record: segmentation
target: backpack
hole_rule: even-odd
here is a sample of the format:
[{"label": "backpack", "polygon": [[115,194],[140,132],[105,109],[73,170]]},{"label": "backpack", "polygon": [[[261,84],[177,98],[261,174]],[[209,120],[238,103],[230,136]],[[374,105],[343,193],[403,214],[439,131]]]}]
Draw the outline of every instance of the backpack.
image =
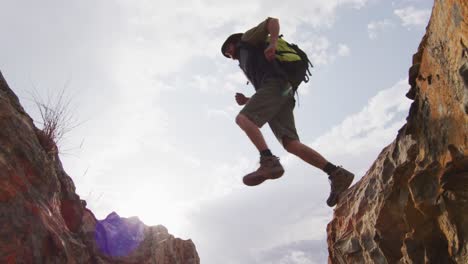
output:
[{"label": "backpack", "polygon": [[[307,83],[309,80],[309,76],[313,76],[310,72],[309,67],[313,67],[305,52],[301,49],[295,44],[291,44],[286,41],[281,37],[284,35],[280,35],[278,39],[276,53],[276,60],[282,69],[286,74],[294,90],[296,90],[301,82]],[[267,46],[269,43],[269,36],[267,40]]]}]

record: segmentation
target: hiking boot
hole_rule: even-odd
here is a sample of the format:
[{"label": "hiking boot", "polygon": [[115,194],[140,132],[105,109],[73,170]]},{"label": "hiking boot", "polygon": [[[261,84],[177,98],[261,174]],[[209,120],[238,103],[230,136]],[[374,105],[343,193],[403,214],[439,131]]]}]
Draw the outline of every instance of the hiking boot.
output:
[{"label": "hiking boot", "polygon": [[245,185],[251,186],[255,186],[260,184],[264,182],[265,180],[270,179],[275,179],[279,178],[283,175],[284,171],[282,166],[279,161],[279,158],[275,156],[264,156],[260,158],[260,167],[256,171],[249,174],[243,177],[243,181]]},{"label": "hiking boot", "polygon": [[341,193],[348,189],[348,188],[351,184],[354,178],[354,174],[348,171],[341,167],[337,167],[330,175],[329,178],[331,186],[331,191],[329,196],[327,200],[327,205],[331,207],[335,206],[337,204],[339,196],[341,195]]}]

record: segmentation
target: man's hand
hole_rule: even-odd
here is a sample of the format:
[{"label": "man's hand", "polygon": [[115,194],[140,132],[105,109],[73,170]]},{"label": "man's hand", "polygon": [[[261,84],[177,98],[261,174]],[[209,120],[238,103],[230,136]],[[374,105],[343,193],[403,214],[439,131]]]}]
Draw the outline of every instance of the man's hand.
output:
[{"label": "man's hand", "polygon": [[246,104],[250,98],[246,97],[244,94],[240,93],[236,93],[235,98],[236,102],[240,105],[241,105],[241,106]]},{"label": "man's hand", "polygon": [[265,58],[270,62],[274,60],[276,55],[276,44],[272,43],[264,50]]}]

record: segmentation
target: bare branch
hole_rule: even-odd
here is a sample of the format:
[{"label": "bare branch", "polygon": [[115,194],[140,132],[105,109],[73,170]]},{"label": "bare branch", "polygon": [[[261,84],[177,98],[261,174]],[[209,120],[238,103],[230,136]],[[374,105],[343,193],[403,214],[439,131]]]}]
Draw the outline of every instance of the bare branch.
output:
[{"label": "bare branch", "polygon": [[32,93],[31,93],[33,100],[39,111],[41,119],[39,123],[41,126],[41,132],[39,136],[39,139],[45,150],[48,152],[58,151],[58,147],[64,138],[64,136],[79,125],[82,124],[76,122],[72,112],[70,111],[72,103],[72,97],[67,97],[67,93],[68,81],[59,92],[54,95],[49,92],[45,101],[39,94],[35,85]]}]

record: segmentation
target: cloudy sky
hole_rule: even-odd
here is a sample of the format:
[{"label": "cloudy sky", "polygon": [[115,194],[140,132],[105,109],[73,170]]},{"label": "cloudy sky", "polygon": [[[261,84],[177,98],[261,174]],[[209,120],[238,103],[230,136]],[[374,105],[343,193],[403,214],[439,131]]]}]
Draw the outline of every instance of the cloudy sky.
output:
[{"label": "cloudy sky", "polygon": [[300,87],[295,113],[297,126],[301,140],[323,154],[326,158],[355,172],[358,180],[370,166],[382,148],[395,138],[397,130],[404,124],[410,102],[404,95],[408,89],[407,72],[425,30],[433,3],[429,0],[342,0],[254,1],[250,0],[228,1],[89,0],[71,1],[45,0],[0,0],[0,69],[26,109],[41,126],[38,111],[32,100],[34,93],[45,100],[65,89],[76,127],[60,142],[61,158],[68,173],[73,178],[80,196],[88,202],[88,207],[101,219],[114,210],[123,217],[137,216],[148,225],[164,224],[176,237],[194,240],[203,264],[258,264],[263,263],[286,264],[324,263],[327,257],[326,227],[334,211],[325,204],[329,189],[327,177],[322,172],[285,153],[266,125],[262,130],[273,152],[281,158],[287,173],[280,179],[252,188],[242,185],[241,177],[257,168],[259,154],[233,120],[240,109],[234,102],[234,93],[241,92],[250,95],[254,92],[235,62],[223,58],[219,50],[224,39],[233,32],[243,32],[270,16],[280,18],[281,32],[286,40],[299,44],[308,54],[315,66],[311,82]]}]

